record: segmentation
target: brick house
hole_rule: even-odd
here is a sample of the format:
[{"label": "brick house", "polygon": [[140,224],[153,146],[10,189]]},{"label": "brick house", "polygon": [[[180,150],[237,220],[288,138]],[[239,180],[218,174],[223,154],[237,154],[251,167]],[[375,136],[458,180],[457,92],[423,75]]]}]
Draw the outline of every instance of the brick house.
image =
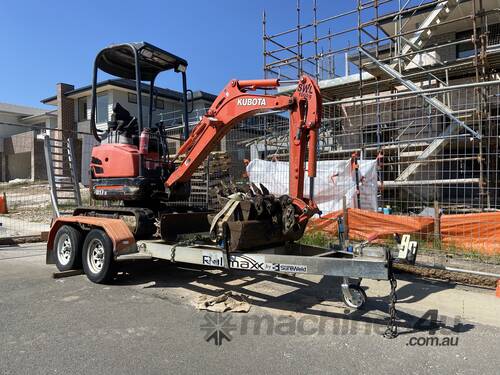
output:
[{"label": "brick house", "polygon": [[57,111],[53,110],[49,111],[42,109],[5,103],[0,103],[0,181],[4,182],[16,179],[23,179],[38,180],[46,178],[43,144],[43,137],[47,129],[54,128],[57,126]]}]

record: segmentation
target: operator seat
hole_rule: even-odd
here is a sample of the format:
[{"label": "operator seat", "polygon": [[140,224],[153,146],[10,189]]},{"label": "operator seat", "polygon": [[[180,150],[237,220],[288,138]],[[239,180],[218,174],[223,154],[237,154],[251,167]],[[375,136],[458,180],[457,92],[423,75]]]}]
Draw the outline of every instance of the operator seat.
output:
[{"label": "operator seat", "polygon": [[131,113],[117,102],[113,108],[111,119],[108,123],[108,131],[116,131],[119,133],[125,133],[124,136],[129,137],[138,136],[138,128],[137,119],[129,114]]}]

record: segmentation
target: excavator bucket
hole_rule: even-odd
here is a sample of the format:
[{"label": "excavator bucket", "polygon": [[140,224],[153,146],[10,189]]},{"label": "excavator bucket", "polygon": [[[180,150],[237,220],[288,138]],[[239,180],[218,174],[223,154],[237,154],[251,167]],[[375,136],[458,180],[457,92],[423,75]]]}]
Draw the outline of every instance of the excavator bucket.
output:
[{"label": "excavator bucket", "polygon": [[228,250],[232,252],[247,250],[257,250],[260,248],[272,246],[278,246],[287,242],[299,240],[303,236],[304,227],[300,231],[284,234],[281,226],[277,226],[270,220],[250,220],[248,221],[228,221],[227,226]]}]

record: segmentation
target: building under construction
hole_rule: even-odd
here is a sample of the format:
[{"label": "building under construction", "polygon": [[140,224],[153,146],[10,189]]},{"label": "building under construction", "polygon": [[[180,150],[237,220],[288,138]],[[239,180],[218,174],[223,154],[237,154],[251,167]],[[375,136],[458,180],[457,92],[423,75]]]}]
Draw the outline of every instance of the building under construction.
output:
[{"label": "building under construction", "polygon": [[[270,17],[263,17],[263,70],[266,78],[281,78],[281,92],[294,91],[293,81],[305,73],[318,79],[323,99],[323,121],[320,129],[318,175],[306,188],[306,196],[313,196],[324,215],[321,219],[311,221],[311,229],[317,225],[324,232],[336,235],[338,214],[344,214],[351,239],[367,239],[373,231],[387,239],[396,233],[414,235],[424,248],[470,250],[494,254],[500,253],[500,209],[498,180],[500,83],[498,69],[500,65],[500,6],[498,0],[392,0],[329,2],[325,0],[299,0],[296,5],[296,19],[288,30],[276,30]],[[218,149],[193,175],[190,199],[174,203],[212,209],[221,208],[217,193],[221,183],[232,188],[230,181],[259,182],[275,195],[288,194],[288,167],[276,161],[287,161],[289,149],[289,114],[277,112],[258,115],[242,122],[223,138]],[[40,233],[40,227],[23,219],[37,216],[46,226],[50,221],[49,191],[45,181],[25,181],[23,185],[3,185],[11,216],[2,216],[4,237]],[[159,121],[166,125],[166,135],[169,151],[173,154],[184,141],[183,112],[172,106],[166,91],[158,112]],[[75,121],[85,125],[90,97],[66,102],[67,95],[84,95],[80,89],[64,94],[62,85],[59,89],[59,119],[72,119],[56,131],[66,132]],[[94,144],[92,135],[79,125],[78,131],[71,130],[73,141],[89,151]],[[205,95],[206,101],[195,107],[188,118],[192,128],[206,112],[209,96]],[[108,97],[135,106],[137,97],[119,87],[119,95],[114,93]],[[75,187],[70,190],[82,190],[80,202],[89,202],[88,188]],[[39,128],[27,127],[32,140]],[[110,108],[111,101],[103,100],[104,108]],[[65,201],[64,209],[71,206],[73,201]],[[84,174],[89,161],[82,161]],[[64,117],[64,107],[73,115]],[[61,199],[75,199],[61,195]]]},{"label": "building under construction", "polygon": [[[393,213],[419,214],[427,207],[438,204],[443,213],[462,213],[495,211],[500,208],[498,182],[500,84],[498,70],[500,66],[500,8],[498,0],[458,0],[436,1],[387,0],[336,2],[335,7],[347,7],[336,14],[322,14],[321,1],[297,1],[297,22],[287,30],[274,30],[272,19],[263,14],[263,44],[264,70],[266,78],[297,79],[303,72],[318,78],[324,99],[324,115],[320,138],[321,158],[325,160],[347,160],[355,154],[359,159],[377,159],[378,207],[391,207]],[[286,132],[268,122],[263,136],[254,140],[254,147],[265,152],[265,158],[286,158],[287,148]]]}]

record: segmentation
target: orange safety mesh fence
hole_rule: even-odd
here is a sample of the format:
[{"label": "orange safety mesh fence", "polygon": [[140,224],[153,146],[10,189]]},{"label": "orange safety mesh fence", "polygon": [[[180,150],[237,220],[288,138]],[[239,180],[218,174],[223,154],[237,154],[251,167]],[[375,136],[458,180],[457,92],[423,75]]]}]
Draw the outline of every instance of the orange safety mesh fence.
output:
[{"label": "orange safety mesh fence", "polygon": [[306,232],[322,232],[330,234],[337,234],[338,230],[338,225],[337,221],[338,217],[342,216],[342,211],[334,211],[320,217],[320,218],[311,219],[308,224],[306,228]]},{"label": "orange safety mesh fence", "polygon": [[[348,208],[348,217],[349,235],[351,239],[365,240],[370,236],[375,234],[380,238],[389,238],[395,233],[422,234],[431,233],[433,229],[433,219],[426,217],[418,217],[391,215],[387,215],[371,211],[352,208]],[[336,211],[313,220],[308,227],[308,231],[320,231],[331,234],[336,234],[338,230],[337,218],[342,215],[342,211]]]},{"label": "orange safety mesh fence", "polygon": [[348,213],[349,233],[351,238],[367,239],[369,235],[377,234],[379,238],[390,238],[394,233],[413,234],[425,234],[432,233],[433,229],[433,219],[428,217],[388,215],[380,213],[358,209],[349,209]]},{"label": "orange safety mesh fence", "polygon": [[500,254],[500,212],[492,213],[463,214],[451,215],[443,215],[440,220],[441,232],[441,238],[444,243],[462,249],[470,249],[488,255]]},{"label": "orange safety mesh fence", "polygon": [[[364,240],[375,234],[381,239],[391,237],[393,233],[417,235],[422,240],[427,241],[440,240],[445,244],[466,252],[473,251],[489,255],[500,254],[500,213],[488,213],[453,215],[443,215],[440,219],[440,233],[439,238],[434,238],[434,218],[430,217],[390,215],[360,209],[348,208],[348,225],[350,238],[358,240]],[[338,230],[337,218],[343,215],[342,211],[336,211],[310,221],[307,232],[321,232],[331,234],[336,234]]]}]

